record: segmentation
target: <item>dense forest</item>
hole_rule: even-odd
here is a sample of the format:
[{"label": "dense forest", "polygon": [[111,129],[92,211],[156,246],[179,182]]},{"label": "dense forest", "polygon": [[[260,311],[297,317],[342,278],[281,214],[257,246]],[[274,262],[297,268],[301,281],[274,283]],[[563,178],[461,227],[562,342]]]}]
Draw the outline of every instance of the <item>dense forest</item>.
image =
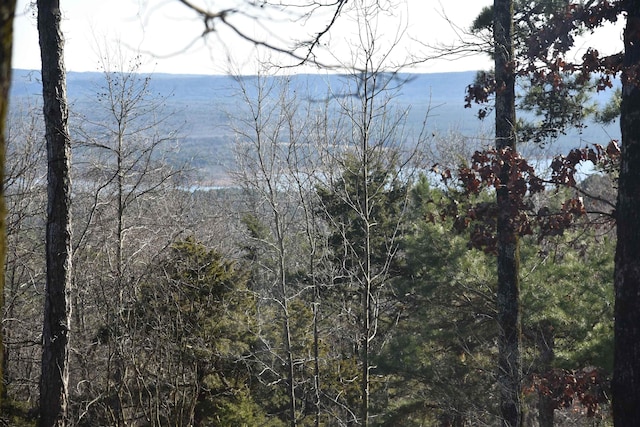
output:
[{"label": "dense forest", "polygon": [[[475,34],[493,36],[496,70],[478,72],[460,102],[477,111],[478,120],[496,117],[494,135],[440,134],[428,101],[420,112],[396,101],[408,81],[385,62],[388,53],[374,25],[377,8],[356,8],[363,23],[346,72],[321,94],[265,64],[263,73],[236,77],[225,137],[234,157],[224,186],[197,187],[197,163],[177,164],[181,128],[172,128],[171,100],[152,89],[153,76],[139,73],[140,59],[119,55],[101,57],[102,81],[95,89],[91,112],[66,105],[64,74],[56,60],[43,61],[43,103],[14,105],[6,120],[6,161],[3,184],[7,215],[2,350],[1,423],[13,426],[439,426],[611,426],[623,381],[615,378],[629,362],[619,350],[620,319],[634,312],[619,301],[624,287],[613,282],[634,269],[620,263],[634,248],[621,250],[621,228],[633,231],[633,221],[621,221],[632,211],[617,191],[633,192],[633,168],[626,164],[624,137],[630,134],[628,87],[603,107],[591,102],[594,92],[613,86],[612,73],[584,65],[577,76],[566,65],[543,74],[531,52],[545,43],[543,28],[559,28],[556,2],[522,2],[514,34],[502,34],[501,23],[514,21],[513,1],[499,0],[473,23]],[[584,129],[586,119],[607,123],[621,116],[623,147],[615,139],[557,154],[550,149],[568,129]],[[50,243],[58,230],[68,239],[52,253]],[[50,215],[59,209],[67,216],[56,230]],[[407,125],[410,116],[422,115],[421,126]],[[52,205],[52,196],[63,196],[64,209]],[[517,74],[510,61],[515,54],[522,58]],[[42,22],[41,36],[59,27]],[[567,46],[556,41],[550,49],[555,55]],[[39,0],[40,11],[49,10],[54,2]],[[60,112],[60,126],[52,125],[51,112]],[[60,55],[62,43],[47,53]],[[58,266],[61,279],[48,276]]]},{"label": "dense forest", "polygon": [[[500,418],[496,374],[496,261],[491,248],[474,240],[474,229],[462,211],[490,207],[492,189],[469,192],[457,177],[484,139],[459,135],[436,139],[429,129],[429,111],[425,111],[425,129],[411,134],[404,130],[408,111],[396,108],[394,98],[403,82],[393,75],[375,72],[354,73],[319,102],[285,77],[257,76],[238,79],[236,113],[231,119],[236,168],[228,172],[234,185],[212,190],[191,189],[189,165],[177,169],[165,160],[176,148],[173,132],[161,131],[169,102],[149,89],[151,78],[135,72],[135,61],[129,71],[105,71],[92,119],[77,120],[72,129],[74,153],[72,311],[73,336],[70,343],[69,408],[74,425],[170,425],[177,426],[356,425],[364,415],[375,425],[494,425]],[[614,225],[607,219],[615,202],[612,170],[596,169],[574,188],[551,185],[525,199],[531,211],[560,208],[575,193],[587,197],[585,214],[555,232],[552,227],[523,238],[521,254],[524,395],[529,423],[547,416],[565,425],[606,425],[609,415],[609,381],[612,363]],[[5,179],[9,206],[5,330],[5,372],[11,425],[30,425],[38,399],[42,296],[46,158],[43,148],[41,120],[35,110],[12,115],[9,124],[9,154],[13,161]],[[448,170],[454,177],[445,180],[437,170]]]}]

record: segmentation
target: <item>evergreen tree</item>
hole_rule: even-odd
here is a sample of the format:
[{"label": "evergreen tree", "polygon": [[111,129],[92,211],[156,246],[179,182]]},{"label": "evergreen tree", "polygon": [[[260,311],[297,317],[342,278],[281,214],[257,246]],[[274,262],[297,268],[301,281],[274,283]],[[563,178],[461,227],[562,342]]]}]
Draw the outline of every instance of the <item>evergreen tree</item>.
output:
[{"label": "evergreen tree", "polygon": [[[441,217],[444,192],[430,187],[424,177],[413,189],[411,207],[412,232],[403,238],[402,251],[405,264],[402,276],[394,282],[394,289],[402,308],[396,328],[383,352],[376,360],[380,372],[388,376],[395,398],[385,416],[388,424],[418,425],[439,420],[450,425],[490,424],[499,418],[499,391],[492,361],[496,356],[495,341],[498,331],[495,301],[496,281],[495,256],[469,247],[467,231],[462,234],[453,227],[454,220],[447,216]],[[527,369],[523,376],[523,388],[528,391],[522,405],[529,405],[529,414],[538,401],[548,401],[547,419],[552,419],[554,410],[581,404],[589,414],[603,418],[609,403],[606,397],[607,383],[612,364],[612,291],[611,287],[613,246],[609,235],[594,236],[590,231],[579,228],[561,235],[541,239],[529,237],[522,240],[522,267],[520,272],[522,285],[523,355]],[[490,200],[491,194],[480,194],[474,203]],[[564,416],[573,416],[569,410]]]},{"label": "evergreen tree", "polygon": [[391,285],[400,273],[399,241],[404,232],[409,183],[399,178],[396,165],[389,158],[389,153],[371,148],[365,148],[370,151],[365,164],[362,158],[346,153],[340,163],[340,171],[331,181],[329,186],[319,186],[317,190],[322,206],[319,212],[329,226],[328,246],[330,251],[329,259],[334,265],[334,276],[331,288],[325,292],[325,296],[341,306],[339,315],[345,319],[347,328],[343,332],[342,352],[348,359],[357,360],[360,370],[369,372],[369,376],[360,379],[360,401],[371,398],[369,410],[383,412],[388,398],[381,394],[382,382],[377,374],[374,361],[383,344],[390,335],[399,309]]},{"label": "evergreen tree", "polygon": [[397,326],[382,354],[376,361],[381,372],[388,376],[396,395],[385,417],[385,425],[449,425],[453,426],[491,424],[498,415],[498,392],[495,375],[495,338],[497,334],[495,299],[496,282],[495,257],[478,250],[468,248],[468,236],[452,231],[452,218],[441,218],[444,195],[442,191],[429,186],[427,179],[423,177],[412,190],[410,223],[411,231],[402,240],[403,267],[401,276],[394,283],[394,292],[402,308],[397,319]]},{"label": "evergreen tree", "polygon": [[[226,259],[218,252],[207,248],[192,237],[173,245],[171,252],[160,264],[157,279],[146,284],[141,289],[136,308],[137,323],[145,332],[138,335],[140,352],[139,356],[154,362],[140,365],[146,372],[140,373],[141,378],[149,378],[152,382],[140,384],[139,394],[147,400],[143,406],[152,411],[145,416],[158,420],[158,425],[188,426],[275,425],[267,419],[264,410],[256,400],[254,393],[256,385],[252,380],[250,357],[255,341],[255,298],[247,288],[248,275],[235,263]],[[158,404],[162,410],[153,409]]]}]

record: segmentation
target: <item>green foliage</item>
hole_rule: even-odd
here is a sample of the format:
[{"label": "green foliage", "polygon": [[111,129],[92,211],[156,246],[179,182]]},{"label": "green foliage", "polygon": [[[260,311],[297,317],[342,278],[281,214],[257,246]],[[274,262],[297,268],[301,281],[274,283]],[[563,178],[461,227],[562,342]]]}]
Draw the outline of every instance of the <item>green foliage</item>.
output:
[{"label": "green foliage", "polygon": [[474,32],[478,32],[486,30],[491,30],[493,26],[493,6],[485,6],[481,11],[476,17],[473,22],[470,29]]},{"label": "green foliage", "polygon": [[[571,0],[540,0],[536,1],[524,0],[514,0],[515,41],[517,46],[526,44],[529,34],[536,29],[532,26],[538,23],[537,19],[549,19],[564,12],[566,7],[570,4]],[[472,23],[470,29],[473,32],[478,33],[484,31],[492,31],[494,18],[493,5],[483,7]]]},{"label": "green foliage", "polygon": [[[518,117],[516,129],[519,143],[532,142],[541,146],[555,141],[561,136],[566,134],[568,129],[575,129],[582,130],[586,125],[587,119],[593,118],[598,122],[607,123],[616,117],[616,102],[615,98],[601,110],[591,99],[591,95],[595,89],[595,83],[582,81],[576,76],[565,73],[552,82],[541,82],[535,79],[524,77],[518,77],[520,88],[517,92],[517,107],[523,114]],[[495,73],[491,71],[480,71],[471,85],[467,87],[466,107],[470,108],[473,101],[477,104],[485,104],[489,102],[491,96],[495,91]],[[484,105],[477,114],[480,119],[486,118],[492,107]]]},{"label": "green foliage", "polygon": [[[568,13],[571,0],[546,0],[540,1],[514,0],[514,42],[516,58],[526,58],[532,51],[539,55],[539,62],[529,63],[524,59],[519,68],[512,70],[520,86],[516,94],[518,98],[516,108],[526,113],[518,118],[517,127],[519,142],[531,141],[541,145],[554,141],[570,128],[584,129],[586,118],[602,116],[604,120],[609,120],[613,111],[610,107],[597,114],[596,104],[590,100],[590,96],[597,87],[597,83],[572,73],[571,67],[565,68],[564,58],[546,58],[547,49],[556,54],[562,52],[568,41],[560,41],[548,47],[549,40],[537,40],[561,17]],[[496,93],[495,72],[478,72],[475,81],[467,87],[466,106],[470,108],[472,101],[481,104],[488,102],[491,95]],[[480,34],[492,31],[494,14],[492,5],[482,9],[470,27],[472,32]],[[478,117],[484,119],[489,112],[491,107],[483,106],[478,113]],[[541,71],[541,64],[546,64],[553,72]],[[493,57],[493,52],[488,50],[487,54]]]},{"label": "green foliage", "polygon": [[541,247],[530,242],[521,251],[523,262],[522,299],[525,336],[533,338],[540,324],[548,324],[553,328],[555,360],[551,366],[566,369],[580,369],[588,367],[597,367],[611,373],[613,365],[613,257],[615,246],[609,236],[595,237],[592,232],[579,234],[575,232],[548,239]]},{"label": "green foliage", "polygon": [[327,225],[327,246],[331,285],[322,290],[321,297],[332,304],[322,309],[335,311],[334,319],[340,319],[340,323],[330,327],[338,336],[332,338],[332,360],[326,368],[330,375],[328,379],[330,395],[337,395],[350,411],[340,418],[364,417],[385,412],[389,397],[386,378],[378,373],[372,361],[394,328],[398,305],[390,284],[400,274],[401,264],[398,254],[400,237],[404,234],[408,181],[399,177],[398,152],[381,146],[365,144],[353,152],[346,152],[337,160],[338,166],[327,182],[315,188],[321,204],[316,213]]},{"label": "green foliage", "polygon": [[35,427],[37,424],[37,417],[36,417],[33,409],[30,404],[23,402],[19,402],[5,398],[2,402],[0,420],[0,424],[15,427]]},{"label": "green foliage", "polygon": [[525,366],[529,367],[525,375],[526,391],[556,408],[573,408],[582,403],[582,411],[592,418],[607,419],[606,409],[610,403],[609,383],[613,366],[613,255],[615,246],[609,236],[595,234],[593,230],[579,229],[538,242],[525,238],[522,253],[523,266],[522,291],[522,306]]},{"label": "green foliage", "polygon": [[441,221],[438,209],[443,196],[440,190],[430,188],[424,177],[414,188],[412,193],[413,233],[403,239],[406,268],[402,278],[394,282],[395,290],[404,307],[395,333],[377,362],[381,372],[392,376],[396,391],[394,405],[400,405],[390,411],[390,420],[403,425],[420,425],[428,420],[443,422],[449,417],[470,420],[477,423],[486,422],[495,408],[497,395],[494,389],[493,364],[497,327],[494,321],[495,259],[477,250],[468,250],[466,237],[451,232],[451,220]]},{"label": "green foliage", "polygon": [[617,88],[614,92],[611,98],[608,103],[603,106],[600,110],[596,112],[595,119],[597,123],[608,124],[613,122],[620,117],[621,108],[622,92],[620,88]]},{"label": "green foliage", "polygon": [[[239,264],[191,237],[173,244],[168,253],[141,266],[146,275],[122,281],[136,304],[114,304],[103,310],[118,319],[118,331],[106,320],[97,326],[88,307],[83,314],[93,339],[86,354],[74,354],[92,368],[107,352],[104,347],[121,345],[132,350],[110,359],[105,392],[85,377],[77,388],[96,387],[98,400],[87,399],[74,407],[85,425],[108,425],[111,419],[95,408],[134,407],[138,411],[124,419],[147,419],[150,425],[281,426],[289,424],[287,381],[293,384],[298,426],[313,425],[318,404],[320,425],[355,424],[361,400],[362,344],[366,332],[371,337],[369,358],[372,424],[389,426],[496,425],[499,392],[496,379],[496,259],[469,246],[469,229],[456,228],[455,220],[442,210],[445,199],[468,211],[464,194],[432,187],[424,176],[414,183],[398,173],[391,149],[351,148],[334,175],[328,172],[306,201],[315,208],[310,234],[300,220],[300,203],[284,185],[266,208],[261,196],[247,195],[257,206],[232,226],[244,226],[248,238],[236,241],[245,258]],[[608,376],[612,363],[612,274],[614,243],[610,236],[565,229],[545,239],[522,239],[522,307],[526,382],[532,391],[535,374],[596,367]],[[549,116],[550,129],[563,128],[567,122],[579,124],[587,98],[567,79],[565,90],[555,91],[546,86],[532,86],[523,97],[521,106],[546,120],[548,111],[561,113]],[[371,298],[375,327],[363,332],[363,282],[373,277]],[[108,259],[99,260],[100,251],[88,246],[79,250],[77,257],[108,277]],[[11,425],[32,425],[26,405],[15,404],[2,414]],[[542,185],[538,195],[522,199],[537,212],[539,197],[548,199],[551,210],[562,210],[561,190],[554,199]],[[491,188],[470,197],[486,208],[494,195]],[[491,11],[488,7],[473,25],[479,30],[491,26]],[[580,188],[583,192],[610,184],[593,177]],[[285,218],[283,224],[263,219],[276,208]],[[112,384],[126,386],[125,401],[118,402]],[[554,354],[546,361],[541,336]],[[293,378],[288,378],[288,355],[292,355]],[[540,135],[534,122],[528,137]],[[604,207],[611,197],[586,209]],[[527,401],[533,406],[538,394],[530,394]],[[367,256],[371,262],[369,272],[364,269]],[[521,130],[529,133],[528,124],[520,123]],[[285,339],[285,323],[290,336]]]},{"label": "green foliage", "polygon": [[167,300],[174,304],[162,308],[169,317],[175,319],[175,331],[183,346],[183,350],[199,360],[224,355],[238,355],[248,351],[248,341],[250,337],[251,313],[253,301],[252,296],[246,289],[247,275],[236,268],[235,263],[224,259],[220,253],[206,248],[190,237],[184,241],[177,243],[173,246],[171,258],[163,267],[168,279]]},{"label": "green foliage", "polygon": [[542,85],[537,82],[526,81],[522,82],[524,94],[519,98],[518,106],[521,111],[533,114],[534,118],[530,118],[525,114],[526,119],[520,118],[518,122],[518,132],[520,141],[531,141],[540,145],[556,140],[560,136],[565,134],[567,129],[573,128],[580,129],[584,127],[586,119],[595,115],[597,110],[595,103],[589,99],[596,85],[578,81],[577,77],[568,74],[563,77],[562,84],[552,84]]},{"label": "green foliage", "polygon": [[387,164],[381,156],[374,156],[367,165],[353,155],[346,155],[340,177],[329,186],[316,188],[322,204],[321,214],[333,225],[329,244],[334,250],[334,254],[338,261],[346,261],[348,269],[358,265],[365,255],[368,235],[372,263],[380,268],[387,263],[393,250],[391,246],[398,236],[398,220],[402,217],[408,184],[396,178],[395,164]]},{"label": "green foliage", "polygon": [[[208,249],[191,237],[173,245],[170,255],[161,263],[162,279],[156,283],[149,283],[141,288],[137,312],[146,331],[163,334],[164,355],[171,359],[166,362],[182,372],[181,386],[186,396],[172,411],[173,423],[179,425],[178,419],[185,416],[190,417],[200,425],[252,425],[266,416],[263,409],[253,399],[250,387],[250,369],[246,361],[254,343],[255,302],[252,294],[247,289],[247,274],[217,251]],[[192,413],[188,406],[195,402]]]},{"label": "green foliage", "polygon": [[214,427],[225,427],[229,426],[248,427],[258,426],[271,427],[280,427],[286,425],[276,418],[271,417],[267,417],[262,406],[255,402],[255,398],[247,388],[239,388],[231,394],[225,394],[219,397],[214,401],[207,401],[196,410],[200,413],[198,417],[203,425]]},{"label": "green foliage", "polygon": [[[452,219],[441,215],[443,191],[430,187],[424,177],[412,188],[411,232],[402,239],[402,251],[405,264],[402,277],[394,282],[394,288],[403,308],[392,337],[376,360],[379,372],[387,377],[392,396],[385,414],[387,425],[434,425],[447,422],[491,423],[497,412],[498,393],[495,374],[497,326],[495,319],[495,258],[477,250],[469,250],[467,244],[469,236],[452,231]],[[611,372],[613,289],[611,285],[614,246],[607,235],[597,237],[591,232],[567,231],[562,235],[549,237],[541,241],[530,237],[522,240],[522,316],[524,336],[523,351],[528,382],[535,376],[561,368],[570,371],[597,368],[606,376]],[[543,328],[551,326],[553,333],[551,345],[554,356],[548,362],[543,362],[540,338]],[[543,194],[551,207],[563,195],[550,192]]]}]

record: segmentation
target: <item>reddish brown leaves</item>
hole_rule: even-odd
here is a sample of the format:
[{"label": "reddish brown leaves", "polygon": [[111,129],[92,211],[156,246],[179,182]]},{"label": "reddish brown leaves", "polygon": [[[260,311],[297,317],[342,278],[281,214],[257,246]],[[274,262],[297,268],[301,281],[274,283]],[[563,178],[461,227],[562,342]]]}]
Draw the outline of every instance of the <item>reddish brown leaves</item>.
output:
[{"label": "reddish brown leaves", "polygon": [[[576,176],[580,164],[587,161],[604,171],[611,172],[618,166],[620,151],[616,141],[611,141],[606,148],[599,145],[587,148],[571,150],[566,156],[557,156],[551,163],[551,179],[545,180],[538,176],[535,169],[515,151],[510,149],[477,151],[472,157],[470,166],[460,167],[457,173],[458,181],[461,186],[461,193],[443,211],[443,216],[454,218],[454,229],[460,232],[469,229],[470,237],[469,246],[493,253],[496,249],[496,225],[498,215],[505,215],[515,233],[520,236],[537,234],[540,240],[546,236],[560,235],[582,217],[587,214],[582,198],[578,192],[560,203],[556,202],[556,209],[549,206],[536,207],[532,196],[556,188],[565,187],[576,188]],[[470,202],[484,191],[492,193],[498,188],[508,188],[509,205],[508,211],[498,211],[496,201]],[[443,182],[448,183],[452,180],[452,173],[447,170],[442,173]],[[508,178],[503,182],[500,178],[505,171]]]},{"label": "reddish brown leaves", "polygon": [[544,63],[551,73],[559,73],[579,70],[584,73],[600,72],[606,74],[616,74],[619,70],[619,64],[600,57],[597,51],[590,49],[584,56],[581,63],[571,64],[565,62],[566,55],[575,45],[576,36],[585,31],[592,31],[607,22],[616,22],[622,12],[623,6],[621,1],[597,1],[587,5],[580,2],[571,3],[565,6],[564,13],[556,13],[548,16],[543,13],[535,13],[535,9],[527,13],[523,13],[520,18],[527,27],[536,30],[531,32],[523,57],[524,69],[532,70],[539,67],[540,63]]},{"label": "reddish brown leaves", "polygon": [[538,210],[536,220],[541,231],[547,236],[561,235],[572,226],[576,219],[586,215],[586,211],[583,202],[582,197],[574,197],[566,200],[561,206],[560,211],[552,212],[547,206],[543,207]]},{"label": "reddish brown leaves", "polygon": [[541,375],[534,374],[531,379],[531,383],[526,392],[537,392],[551,399],[554,405],[554,409],[569,408],[573,407],[577,404],[582,405],[586,410],[587,416],[594,417],[600,414],[601,405],[609,402],[606,395],[606,389],[608,381],[600,370],[593,368],[587,368],[582,370],[574,371],[555,369]]},{"label": "reddish brown leaves", "polygon": [[[496,84],[494,75],[491,73],[482,71],[477,74],[475,82],[472,84],[467,86],[465,97],[465,108],[471,108],[472,103],[481,104],[485,104],[489,102],[489,97],[496,92]],[[482,107],[478,113],[478,118],[483,119],[488,115],[488,107]]]},{"label": "reddish brown leaves", "polygon": [[581,162],[589,161],[594,165],[606,172],[611,172],[617,168],[620,160],[620,150],[617,140],[611,140],[605,149],[597,143],[590,148],[575,149],[570,151],[568,155],[564,156],[556,156],[551,163],[552,176],[551,181],[555,186],[564,186],[575,187],[576,183],[575,176],[577,172],[577,167]]},{"label": "reddish brown leaves", "polygon": [[[595,88],[599,91],[612,87],[612,78],[622,71],[624,82],[640,83],[640,70],[628,68],[623,70],[622,53],[602,57],[598,50],[591,48],[577,61],[570,60],[571,52],[575,47],[577,37],[585,32],[593,32],[605,23],[615,23],[624,12],[624,1],[603,1],[585,3],[576,1],[568,3],[563,10],[550,12],[541,2],[527,3],[521,10],[516,11],[516,33],[519,37],[517,51],[518,59],[512,71],[516,76],[528,79],[531,87],[549,87],[554,90],[562,90],[566,83],[568,74],[577,73],[577,84],[586,85],[595,79]],[[469,108],[473,102],[480,104],[487,103],[496,90],[495,82],[488,72],[478,76],[474,84],[468,86],[465,98],[465,107]],[[479,115],[482,119],[487,113],[487,108],[479,110]]]},{"label": "reddish brown leaves", "polygon": [[[476,151],[472,157],[471,167],[460,167],[457,176],[465,194],[470,195],[478,195],[484,190],[491,188],[495,190],[504,186],[509,189],[511,211],[506,213],[512,224],[513,229],[520,235],[533,233],[525,197],[529,194],[534,194],[544,190],[544,182],[536,175],[533,167],[515,151],[508,148],[501,150]],[[481,202],[466,206],[456,203],[455,209],[449,208],[449,212],[454,214],[454,226],[459,232],[470,227],[470,247],[480,248],[488,252],[494,252],[496,247],[495,229],[497,216],[506,212],[498,212],[496,202]],[[508,179],[503,183],[500,177],[504,170],[508,172]],[[443,174],[443,179],[447,180]]]}]

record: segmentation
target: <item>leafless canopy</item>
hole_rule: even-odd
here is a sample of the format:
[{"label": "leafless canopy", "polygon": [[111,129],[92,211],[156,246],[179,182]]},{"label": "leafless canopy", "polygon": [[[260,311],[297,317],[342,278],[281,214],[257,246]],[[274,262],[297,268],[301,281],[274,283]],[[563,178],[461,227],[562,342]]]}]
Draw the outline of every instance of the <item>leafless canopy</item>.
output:
[{"label": "leafless canopy", "polygon": [[[317,63],[314,51],[321,43],[323,38],[327,35],[345,9],[348,0],[292,0],[288,1],[276,0],[235,0],[232,7],[210,8],[198,5],[194,0],[177,0],[197,14],[204,24],[203,37],[216,31],[222,27],[226,27],[242,39],[257,46],[288,55],[296,60],[296,65],[307,63]],[[266,20],[276,20],[283,19],[289,22],[297,22],[306,25],[313,18],[322,17],[322,24],[310,31],[307,37],[300,40],[285,40],[273,33],[268,37],[259,37],[252,35],[248,29],[234,22],[233,17],[241,17],[250,19],[260,25]]]}]

